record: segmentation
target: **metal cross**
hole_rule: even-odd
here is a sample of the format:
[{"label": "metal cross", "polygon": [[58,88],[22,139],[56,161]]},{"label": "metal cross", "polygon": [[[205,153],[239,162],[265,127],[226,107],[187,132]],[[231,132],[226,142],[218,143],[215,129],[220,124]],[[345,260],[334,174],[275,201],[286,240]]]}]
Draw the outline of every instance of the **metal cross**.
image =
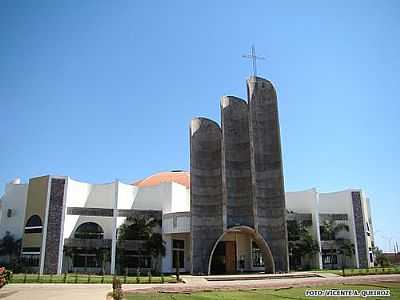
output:
[{"label": "metal cross", "polygon": [[253,76],[256,76],[257,74],[257,68],[256,63],[257,59],[262,60],[266,59],[265,58],[260,56],[256,56],[255,47],[253,44],[251,48],[251,52],[250,54],[242,55],[243,58],[251,59],[252,61],[253,72]]}]

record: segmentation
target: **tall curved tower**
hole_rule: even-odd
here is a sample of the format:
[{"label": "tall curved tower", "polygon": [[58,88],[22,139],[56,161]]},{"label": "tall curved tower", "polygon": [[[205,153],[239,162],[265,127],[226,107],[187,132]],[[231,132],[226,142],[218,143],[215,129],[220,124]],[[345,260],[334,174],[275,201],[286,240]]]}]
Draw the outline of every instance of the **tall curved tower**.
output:
[{"label": "tall curved tower", "polygon": [[249,129],[248,106],[245,100],[232,96],[223,96],[221,100],[222,153],[222,164],[223,194],[224,204],[226,207],[225,229],[235,226],[241,225],[254,227],[254,215],[252,199],[252,186]]},{"label": "tall curved tower", "polygon": [[196,118],[191,121],[190,130],[190,169],[191,173],[190,190],[191,225],[192,269],[192,274],[207,274],[209,257],[214,243],[223,232],[222,193],[221,150],[221,130],[218,124],[211,120],[204,118]]},{"label": "tall curved tower", "polygon": [[252,76],[247,82],[248,91],[249,113],[249,123],[251,158],[252,181],[253,189],[253,201],[255,208],[255,228],[263,237],[269,245],[274,259],[276,272],[288,272],[288,254],[285,199],[279,122],[277,99],[275,90],[271,82],[260,77]]}]

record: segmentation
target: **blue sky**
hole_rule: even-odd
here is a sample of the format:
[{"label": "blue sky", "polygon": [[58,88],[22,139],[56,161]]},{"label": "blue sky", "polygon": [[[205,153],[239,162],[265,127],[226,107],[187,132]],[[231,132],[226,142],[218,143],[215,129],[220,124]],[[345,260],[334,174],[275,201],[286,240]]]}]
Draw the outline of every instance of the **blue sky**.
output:
[{"label": "blue sky", "polygon": [[400,2],[394,1],[115,1],[1,1],[0,8],[0,146],[0,191],[4,190],[5,183],[18,176],[24,181],[31,177],[46,174],[69,175],[75,179],[96,183],[110,182],[117,178],[128,183],[158,171],[189,168],[189,122],[192,117],[203,116],[220,120],[219,99],[224,94],[246,98],[245,80],[251,71],[249,62],[241,57],[254,43],[259,54],[267,58],[259,64],[259,74],[273,81],[278,91],[286,191],[293,191],[316,187],[321,191],[334,191],[350,187],[363,188],[371,199],[378,245],[386,250],[396,240],[400,243],[399,198],[397,190],[400,180],[399,96],[400,68]]}]

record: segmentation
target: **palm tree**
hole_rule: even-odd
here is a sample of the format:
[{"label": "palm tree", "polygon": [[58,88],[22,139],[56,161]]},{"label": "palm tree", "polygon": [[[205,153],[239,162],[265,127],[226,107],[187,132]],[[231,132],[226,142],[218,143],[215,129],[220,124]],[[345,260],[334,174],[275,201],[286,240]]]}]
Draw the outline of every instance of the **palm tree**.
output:
[{"label": "palm tree", "polygon": [[[162,235],[158,233],[153,232],[156,225],[161,225],[159,220],[152,218],[148,218],[141,216],[135,217],[128,217],[125,223],[121,225],[118,231],[118,241],[121,246],[121,241],[128,240],[140,240],[145,241],[144,249],[138,249],[141,257],[144,252],[151,255],[156,261],[153,265],[153,269],[157,267],[158,259],[160,255],[165,256],[165,243],[162,239]],[[125,262],[125,259],[122,257],[120,259],[121,262]],[[121,250],[122,256],[124,251]]]},{"label": "palm tree", "polygon": [[[321,226],[321,240],[335,241],[337,240],[336,236],[339,232],[343,232],[344,231],[349,232],[349,227],[347,224],[343,223],[337,223],[332,219],[328,219],[323,222],[323,226]],[[331,255],[335,249],[335,246],[332,242],[330,245]],[[333,270],[333,259],[331,259],[331,267]]]}]

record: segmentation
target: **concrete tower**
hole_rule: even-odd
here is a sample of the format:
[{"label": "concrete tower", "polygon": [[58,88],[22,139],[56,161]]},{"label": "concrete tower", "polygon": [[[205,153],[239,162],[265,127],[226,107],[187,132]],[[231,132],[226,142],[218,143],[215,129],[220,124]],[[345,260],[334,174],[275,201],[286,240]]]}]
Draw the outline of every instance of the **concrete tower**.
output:
[{"label": "concrete tower", "polygon": [[272,253],[275,265],[275,272],[288,272],[288,254],[285,199],[281,147],[278,110],[276,92],[271,82],[262,78],[252,76],[247,82],[248,91],[249,113],[250,146],[251,150],[251,164],[253,192],[253,202],[255,209],[255,229],[261,234],[268,244]]},{"label": "concrete tower", "polygon": [[254,227],[254,214],[252,200],[252,185],[250,155],[249,123],[248,114],[248,106],[245,100],[231,96],[223,96],[221,100],[222,146],[222,160],[223,190],[224,206],[226,206],[226,218],[225,229],[239,225]]},{"label": "concrete tower", "polygon": [[223,232],[222,193],[221,150],[221,130],[218,124],[211,120],[204,118],[196,118],[191,121],[190,132],[190,163],[191,177],[190,186],[191,200],[190,204],[191,212],[191,220],[192,274],[207,274],[209,257],[214,243]]}]

